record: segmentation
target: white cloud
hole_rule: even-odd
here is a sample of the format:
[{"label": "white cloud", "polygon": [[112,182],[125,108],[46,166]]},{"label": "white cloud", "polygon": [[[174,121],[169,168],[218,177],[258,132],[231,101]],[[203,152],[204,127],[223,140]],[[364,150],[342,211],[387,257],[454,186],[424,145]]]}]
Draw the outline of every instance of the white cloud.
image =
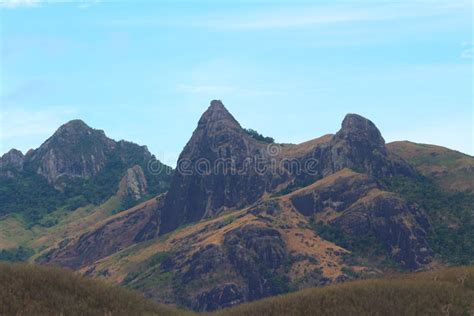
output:
[{"label": "white cloud", "polygon": [[0,7],[10,8],[23,7],[34,7],[39,5],[44,1],[40,0],[0,0]]},{"label": "white cloud", "polygon": [[474,48],[471,42],[463,42],[462,45],[463,49],[460,57],[464,59],[472,59],[474,54]]},{"label": "white cloud", "polygon": [[471,48],[466,49],[461,52],[461,58],[466,59],[472,59],[474,54],[474,48],[471,47]]},{"label": "white cloud", "polygon": [[180,19],[172,18],[139,18],[123,19],[104,21],[108,26],[133,27],[160,27],[164,26],[206,28],[222,30],[248,30],[293,28],[346,23],[394,20],[445,15],[455,12],[465,12],[473,7],[471,1],[461,0],[448,0],[434,1],[414,0],[410,1],[382,1],[377,3],[364,1],[348,1],[334,2],[329,5],[315,5],[310,3],[306,5],[278,6],[273,6],[263,9],[251,9],[237,13],[215,12],[200,16],[188,16],[182,15]]},{"label": "white cloud", "polygon": [[62,3],[77,4],[78,8],[85,9],[97,4],[103,0],[0,0],[0,8],[13,8],[30,7],[30,8],[34,7],[38,7],[44,4],[55,4]]}]

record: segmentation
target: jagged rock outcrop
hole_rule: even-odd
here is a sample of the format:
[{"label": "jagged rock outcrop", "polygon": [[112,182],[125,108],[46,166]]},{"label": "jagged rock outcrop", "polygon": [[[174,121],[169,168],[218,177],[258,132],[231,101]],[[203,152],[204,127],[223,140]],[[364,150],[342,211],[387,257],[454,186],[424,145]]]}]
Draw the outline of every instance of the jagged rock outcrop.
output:
[{"label": "jagged rock outcrop", "polygon": [[226,209],[242,207],[255,202],[267,192],[275,192],[285,187],[303,186],[346,168],[351,168],[378,177],[391,177],[398,174],[414,175],[413,169],[401,159],[390,155],[385,148],[385,142],[376,126],[370,121],[356,114],[348,114],[343,121],[341,128],[335,135],[305,144],[289,146],[259,142],[248,135],[220,101],[214,100],[201,118],[195,131],[178,159],[178,168],[173,178],[168,196],[164,206],[161,232],[166,233],[183,224],[215,216]]},{"label": "jagged rock outcrop", "polygon": [[143,198],[165,192],[169,186],[171,169],[160,162],[148,151],[147,147],[126,141],[115,141],[107,137],[103,131],[91,128],[80,120],[72,120],[61,127],[37,149],[28,151],[24,158],[20,151],[12,150],[0,159],[0,177],[4,177],[2,184],[3,199],[0,205],[0,214],[23,213],[35,224],[45,215],[61,207],[72,210],[88,204],[100,204],[118,192],[122,200],[122,208],[130,208]]},{"label": "jagged rock outcrop", "polygon": [[87,178],[94,176],[105,166],[108,157],[116,147],[116,143],[112,140],[106,137],[105,133],[101,130],[96,130],[89,127],[82,120],[73,120],[61,126],[48,140],[47,140],[36,150],[28,154],[26,158],[28,162],[37,173],[45,177],[50,183],[54,183],[59,177],[64,176]]},{"label": "jagged rock outcrop", "polygon": [[430,262],[432,254],[427,241],[427,232],[430,228],[429,222],[424,212],[416,204],[410,204],[395,194],[388,192],[370,176],[345,169],[321,180],[310,186],[290,194],[290,199],[295,208],[304,215],[325,223],[337,229],[342,235],[346,235],[354,243],[369,237],[374,237],[387,253],[403,266],[409,269],[416,269]]},{"label": "jagged rock outcrop", "polygon": [[130,199],[135,201],[139,200],[147,194],[147,190],[148,186],[145,174],[140,166],[136,165],[127,170],[125,175],[120,182],[118,194],[123,200]]},{"label": "jagged rock outcrop", "polygon": [[1,157],[0,158],[0,175],[8,176],[9,177],[13,177],[15,172],[22,171],[23,169],[24,160],[24,156],[22,152],[18,150],[14,149],[12,149],[6,153]]},{"label": "jagged rock outcrop", "polygon": [[255,161],[258,159],[265,163],[269,163],[267,148],[268,144],[256,140],[247,134],[223,105],[221,101],[214,100],[208,109],[202,116],[195,131],[179,157],[176,171],[173,177],[170,189],[166,199],[163,214],[161,232],[166,233],[185,223],[193,222],[216,215],[227,208],[238,208],[255,202],[264,192],[272,190],[278,184],[284,181],[284,176],[273,175],[268,170],[260,172],[255,166]]}]

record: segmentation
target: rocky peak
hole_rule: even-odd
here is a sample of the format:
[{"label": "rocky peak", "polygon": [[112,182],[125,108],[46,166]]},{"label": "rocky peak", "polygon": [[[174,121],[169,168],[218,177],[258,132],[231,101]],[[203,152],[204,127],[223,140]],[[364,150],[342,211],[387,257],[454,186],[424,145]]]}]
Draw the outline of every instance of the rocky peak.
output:
[{"label": "rocky peak", "polygon": [[11,149],[11,150],[4,154],[0,159],[0,168],[3,169],[7,169],[22,170],[23,168],[24,156],[21,151],[20,151],[16,149]]},{"label": "rocky peak", "polygon": [[28,155],[28,162],[33,170],[47,178],[49,183],[54,183],[60,176],[69,176],[87,178],[93,176],[99,172],[105,164],[108,155],[116,148],[116,142],[108,138],[102,130],[97,130],[90,127],[81,120],[73,120],[61,126],[48,140],[47,140],[37,149]]},{"label": "rocky peak", "polygon": [[336,134],[336,138],[345,139],[353,142],[360,141],[365,142],[375,147],[384,147],[385,142],[380,132],[373,122],[359,115],[355,114],[347,114],[344,119],[342,123],[340,131]]},{"label": "rocky peak", "polygon": [[[225,209],[247,205],[256,201],[266,191],[271,179],[265,175],[258,174],[255,168],[245,168],[246,159],[260,156],[266,151],[266,144],[260,143],[249,136],[224,106],[221,101],[214,100],[200,119],[197,128],[178,159],[177,170],[174,174],[170,189],[166,197],[160,233],[166,233],[182,224],[215,216]],[[239,175],[234,170],[247,170]],[[185,166],[182,162],[186,163],[186,170],[180,168]]]},{"label": "rocky peak", "polygon": [[83,121],[79,119],[75,119],[63,124],[61,127],[60,126],[56,132],[57,134],[69,132],[86,131],[90,131],[94,130],[90,127]]},{"label": "rocky peak", "polygon": [[203,127],[212,128],[220,127],[224,126],[230,128],[234,128],[241,129],[240,125],[225,107],[220,100],[212,100],[208,109],[204,113],[201,117],[198,123],[198,128],[205,128]]}]

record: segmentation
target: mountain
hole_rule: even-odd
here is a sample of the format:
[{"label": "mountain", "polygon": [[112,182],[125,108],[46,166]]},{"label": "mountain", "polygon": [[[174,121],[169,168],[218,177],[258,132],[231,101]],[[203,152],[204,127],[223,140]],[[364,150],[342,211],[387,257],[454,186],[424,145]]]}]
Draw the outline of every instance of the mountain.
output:
[{"label": "mountain", "polygon": [[[474,193],[447,189],[438,178],[423,171],[430,166],[435,169],[444,159],[419,164],[397,146],[386,144],[374,122],[356,114],[346,114],[338,131],[300,144],[279,144],[253,130],[243,128],[219,100],[214,100],[199,120],[196,128],[178,159],[176,170],[167,176],[152,174],[146,160],[150,157],[146,148],[127,142],[116,142],[75,122],[72,128],[60,128],[44,145],[23,157],[14,151],[1,159],[4,183],[21,183],[20,188],[34,196],[36,205],[51,205],[50,200],[43,201],[42,196],[57,197],[53,208],[31,227],[19,229],[19,221],[14,215],[0,221],[0,244],[9,245],[4,258],[25,258],[33,253],[29,261],[67,267],[93,278],[100,278],[138,291],[157,302],[178,305],[198,311],[210,311],[310,287],[388,275],[396,271],[430,269],[449,264],[465,265],[474,263]],[[454,174],[472,162],[474,157],[460,154],[453,159],[444,179],[457,179]],[[86,202],[69,207],[81,195]],[[68,158],[73,151],[81,159]]]},{"label": "mountain", "polygon": [[[151,197],[167,190],[172,169],[160,163],[145,147],[126,141],[115,141],[107,137],[102,130],[93,129],[80,120],[73,120],[63,125],[37,149],[31,150],[25,155],[16,150],[11,150],[0,158],[0,176],[2,180],[0,188],[0,216],[19,214],[31,225],[37,224],[48,214],[60,208],[71,210],[90,204],[98,205],[117,193],[127,209],[146,197]],[[154,168],[162,170],[160,174],[153,174],[147,167],[153,162]]]},{"label": "mountain", "polygon": [[[350,114],[346,116],[339,132],[326,142],[321,143],[305,152],[298,152],[296,156],[285,155],[278,144],[269,144],[254,139],[247,133],[225,108],[221,101],[214,100],[208,109],[202,116],[195,131],[178,159],[178,166],[187,169],[175,173],[164,205],[161,233],[167,233],[180,225],[214,216],[229,208],[240,208],[256,201],[266,192],[275,192],[277,188],[297,182],[309,183],[345,168],[350,168],[380,177],[389,177],[395,174],[413,174],[412,168],[401,160],[389,156],[385,147],[385,143],[379,131],[372,122],[358,115]],[[314,159],[314,170],[298,173],[289,170],[293,162],[301,166],[306,166]],[[276,163],[275,171],[270,169]]]},{"label": "mountain", "polygon": [[197,221],[206,218],[211,218],[229,208],[238,208],[255,202],[265,192],[274,188],[284,180],[285,176],[274,178],[267,172],[258,173],[255,167],[245,168],[246,159],[258,158],[263,160],[268,154],[266,150],[267,144],[256,140],[246,133],[224,106],[221,101],[214,100],[208,109],[202,116],[195,131],[179,157],[177,168],[183,170],[174,174],[169,191],[166,198],[162,217],[161,234],[167,233],[183,224]]}]

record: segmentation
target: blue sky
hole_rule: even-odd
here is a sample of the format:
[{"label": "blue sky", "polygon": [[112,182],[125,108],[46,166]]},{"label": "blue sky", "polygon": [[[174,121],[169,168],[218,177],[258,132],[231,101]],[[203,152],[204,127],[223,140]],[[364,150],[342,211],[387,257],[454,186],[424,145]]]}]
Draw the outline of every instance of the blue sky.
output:
[{"label": "blue sky", "polygon": [[211,99],[221,99],[243,126],[252,128],[279,141],[296,143],[337,131],[345,113],[358,113],[372,120],[379,128],[387,141],[402,140],[438,144],[473,155],[473,6],[471,1],[212,1],[78,1],[0,0],[1,54],[0,59],[1,153],[14,147],[25,151],[39,146],[59,125],[73,118],[81,118],[92,127],[102,129],[112,138],[129,140],[146,146],[162,160],[173,165]]}]

